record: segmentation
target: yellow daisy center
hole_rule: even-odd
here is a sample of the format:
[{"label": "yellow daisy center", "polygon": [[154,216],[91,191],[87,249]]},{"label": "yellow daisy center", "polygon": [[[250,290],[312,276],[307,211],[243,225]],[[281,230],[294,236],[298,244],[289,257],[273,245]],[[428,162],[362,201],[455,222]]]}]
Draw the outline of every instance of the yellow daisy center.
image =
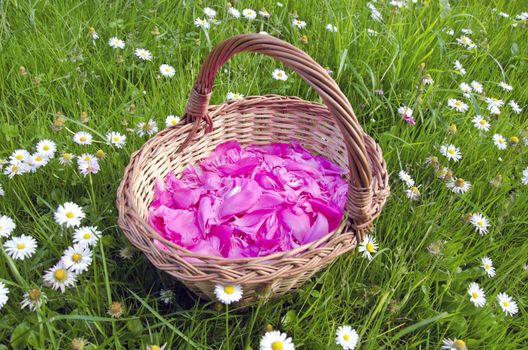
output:
[{"label": "yellow daisy center", "polygon": [[271,344],[271,346],[272,350],[283,350],[284,346],[283,348],[283,343],[280,341],[276,341]]},{"label": "yellow daisy center", "polygon": [[503,304],[506,308],[507,307],[509,306],[509,303],[506,301],[504,301]]},{"label": "yellow daisy center", "polygon": [[414,185],[411,189],[412,192],[416,194],[419,194],[420,193],[418,188],[415,186]]},{"label": "yellow daisy center", "polygon": [[66,279],[67,275],[67,271],[64,269],[57,269],[54,273],[54,278],[58,281],[62,281]]},{"label": "yellow daisy center", "polygon": [[160,350],[161,348],[160,347],[156,345],[153,345],[149,348],[152,350]]},{"label": "yellow daisy center", "polygon": [[457,187],[461,187],[463,186],[465,182],[463,178],[458,178],[456,181],[456,185]]},{"label": "yellow daisy center", "polygon": [[82,257],[82,255],[78,253],[74,253],[72,256],[72,261],[77,263],[77,262],[81,261]]},{"label": "yellow daisy center", "polygon": [[117,142],[118,140],[119,142],[119,137],[118,136],[114,136],[113,139],[113,140]]},{"label": "yellow daisy center", "polygon": [[16,154],[16,159],[18,160],[22,160],[23,159],[23,155],[22,154],[18,154],[17,156]]},{"label": "yellow daisy center", "polygon": [[456,340],[453,344],[456,349],[458,350],[462,350],[466,349],[466,343],[462,340]]},{"label": "yellow daisy center", "polygon": [[36,156],[35,160],[38,161],[42,161],[42,157],[38,156]]},{"label": "yellow daisy center", "polygon": [[454,149],[448,149],[448,153],[452,155],[456,152],[455,151]]},{"label": "yellow daisy center", "polygon": [[44,150],[46,151],[50,149],[49,145],[44,145],[43,147],[43,151]]},{"label": "yellow daisy center", "polygon": [[482,121],[481,119],[479,123],[482,125],[485,125],[486,123],[486,122],[483,118]]},{"label": "yellow daisy center", "polygon": [[235,291],[234,287],[232,285],[228,285],[224,287],[224,292],[229,295],[232,295]]},{"label": "yellow daisy center", "polygon": [[18,250],[21,250],[25,248],[26,247],[25,243],[18,243],[16,247],[17,247]]},{"label": "yellow daisy center", "polygon": [[69,160],[71,159],[71,154],[67,153],[66,152],[63,156],[64,159]]},{"label": "yellow daisy center", "polygon": [[478,226],[483,226],[484,224],[483,220],[478,220],[477,223]]},{"label": "yellow daisy center", "polygon": [[476,292],[472,292],[471,296],[472,296],[473,299],[477,299],[478,298],[478,294]]},{"label": "yellow daisy center", "polygon": [[175,119],[174,118],[171,122],[172,125],[176,125],[177,124],[177,120]]},{"label": "yellow daisy center", "polygon": [[82,136],[78,139],[82,142],[85,142],[86,141],[86,137],[85,136]]},{"label": "yellow daisy center", "polygon": [[461,101],[457,101],[456,100],[455,105],[460,106],[461,105]]},{"label": "yellow daisy center", "polygon": [[30,299],[35,300],[39,299],[41,294],[40,290],[39,290],[36,288],[32,288],[29,293],[29,295]]},{"label": "yellow daisy center", "polygon": [[368,244],[367,242],[366,249],[369,253],[373,253],[375,248],[374,247],[373,243],[369,242]]},{"label": "yellow daisy center", "polygon": [[88,155],[87,155],[83,157],[84,162],[85,161],[88,161],[92,158]]},{"label": "yellow daisy center", "polygon": [[66,213],[66,217],[70,219],[71,219],[76,215],[72,212],[70,211]]},{"label": "yellow daisy center", "polygon": [[490,265],[489,264],[485,264],[485,269],[488,269],[486,270],[490,269]]},{"label": "yellow daisy center", "polygon": [[89,233],[85,233],[83,236],[84,240],[85,238],[86,240],[91,238],[91,234]]},{"label": "yellow daisy center", "polygon": [[19,168],[17,165],[12,165],[12,171],[17,171]]},{"label": "yellow daisy center", "polygon": [[344,340],[347,341],[351,338],[350,337],[348,334],[345,334],[343,337]]}]

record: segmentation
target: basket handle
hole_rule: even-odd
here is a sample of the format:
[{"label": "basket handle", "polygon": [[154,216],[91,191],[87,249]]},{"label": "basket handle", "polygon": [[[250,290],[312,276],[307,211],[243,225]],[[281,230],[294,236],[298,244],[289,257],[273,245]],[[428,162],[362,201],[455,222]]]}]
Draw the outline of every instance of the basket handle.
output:
[{"label": "basket handle", "polygon": [[244,34],[232,37],[217,45],[210,53],[203,64],[188,101],[185,113],[186,120],[196,121],[188,137],[180,147],[179,151],[183,150],[191,140],[198,129],[202,120],[206,122],[206,132],[212,131],[212,121],[207,112],[214,80],[221,66],[237,53],[244,52],[255,52],[275,58],[298,74],[315,90],[334,117],[343,135],[347,150],[350,175],[349,198],[352,205],[351,209],[354,226],[359,229],[369,227],[372,220],[372,174],[364,139],[365,134],[358,121],[349,102],[336,83],[325,70],[306,53],[287,42],[266,34]]}]

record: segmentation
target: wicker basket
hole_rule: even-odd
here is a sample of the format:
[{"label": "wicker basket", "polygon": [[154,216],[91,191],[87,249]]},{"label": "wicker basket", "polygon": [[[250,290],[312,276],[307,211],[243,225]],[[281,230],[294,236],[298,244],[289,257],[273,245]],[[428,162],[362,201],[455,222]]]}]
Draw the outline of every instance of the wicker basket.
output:
[{"label": "wicker basket", "polygon": [[[388,177],[380,148],[371,137],[364,133],[347,99],[327,72],[309,56],[294,46],[272,36],[261,34],[248,34],[233,37],[216,46],[206,59],[190,96],[184,118],[177,126],[165,129],[147,142],[132,156],[117,194],[120,227],[131,242],[142,251],[156,267],[177,278],[197,294],[208,299],[214,299],[214,287],[217,283],[241,284],[244,290],[243,302],[284,294],[300,286],[314,274],[329,264],[340,255],[353,249],[371,227],[373,219],[377,217],[389,194]],[[319,240],[292,250],[263,257],[231,259],[196,254],[161,237],[148,223],[149,206],[153,198],[155,179],[163,178],[172,171],[179,175],[186,165],[197,163],[211,153],[218,144],[230,139],[236,139],[242,145],[287,142],[296,139],[312,152],[323,155],[342,167],[350,169],[347,175],[349,186],[344,220],[339,228]],[[208,105],[214,79],[220,67],[234,55],[244,51],[261,53],[277,59],[301,76],[322,98],[324,105],[306,101],[298,98],[272,95],[246,98],[213,106]],[[167,249],[159,249],[160,241]]]}]

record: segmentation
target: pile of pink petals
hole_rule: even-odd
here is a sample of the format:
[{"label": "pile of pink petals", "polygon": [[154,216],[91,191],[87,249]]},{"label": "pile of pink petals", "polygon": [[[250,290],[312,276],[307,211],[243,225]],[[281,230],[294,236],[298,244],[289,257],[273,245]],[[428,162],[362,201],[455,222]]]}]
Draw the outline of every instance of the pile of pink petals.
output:
[{"label": "pile of pink petals", "polygon": [[265,256],[277,252],[286,251],[321,238],[338,227],[341,221],[348,187],[342,176],[346,171],[322,156],[314,156],[298,143],[277,143],[266,145],[251,145],[243,149],[237,141],[228,141],[217,146],[213,153],[197,165],[187,167],[179,179],[172,173],[167,176],[164,184],[157,180],[154,198],[150,208],[150,224],[165,238],[197,254],[233,258]]}]

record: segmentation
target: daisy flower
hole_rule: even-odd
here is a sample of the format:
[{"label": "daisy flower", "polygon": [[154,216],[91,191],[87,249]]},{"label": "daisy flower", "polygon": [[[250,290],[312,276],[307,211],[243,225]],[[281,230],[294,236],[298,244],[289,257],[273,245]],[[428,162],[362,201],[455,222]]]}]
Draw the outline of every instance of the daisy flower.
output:
[{"label": "daisy flower", "polygon": [[359,337],[355,329],[350,326],[340,326],[336,332],[336,344],[341,346],[345,350],[352,350],[356,347]]},{"label": "daisy flower", "polygon": [[443,344],[441,348],[443,350],[467,350],[467,348],[466,344],[463,340],[454,338],[456,339],[445,339],[443,340]]},{"label": "daisy flower", "polygon": [[121,134],[117,132],[109,132],[106,134],[107,142],[117,147],[118,148],[122,148],[126,143],[126,136]]},{"label": "daisy flower", "polygon": [[516,114],[520,114],[522,112],[522,108],[513,100],[511,100],[508,104]]},{"label": "daisy flower", "polygon": [[239,10],[238,10],[233,7],[229,7],[228,11],[227,11],[232,17],[236,18],[240,18],[240,14],[241,15]]},{"label": "daisy flower", "polygon": [[80,206],[72,202],[66,202],[58,207],[54,214],[55,221],[60,225],[64,225],[69,228],[70,227],[76,227],[80,225],[81,221],[85,216],[85,214]]},{"label": "daisy flower", "polygon": [[483,86],[480,82],[476,81],[472,81],[471,84],[472,89],[476,92],[480,94],[483,93]]},{"label": "daisy flower", "polygon": [[424,85],[431,85],[435,82],[430,74],[425,74],[421,79]]},{"label": "daisy flower", "polygon": [[173,77],[175,74],[175,69],[171,66],[167,64],[161,64],[159,68],[160,73],[165,77]]},{"label": "daisy flower", "polygon": [[3,215],[1,216],[0,217],[0,237],[8,237],[16,227],[16,225],[13,219],[7,216]]},{"label": "daisy flower", "polygon": [[507,148],[507,142],[506,140],[502,135],[498,134],[494,134],[493,137],[493,141],[499,150],[503,150]]},{"label": "daisy flower", "polygon": [[379,22],[383,21],[383,18],[381,14],[374,5],[370,2],[368,2],[367,5],[368,9],[369,8],[371,16],[370,17],[374,20]]},{"label": "daisy flower", "polygon": [[94,27],[90,27],[88,31],[90,36],[91,36],[94,41],[100,38],[99,37],[99,36]]},{"label": "daisy flower", "polygon": [[59,263],[45,272],[43,279],[45,284],[50,286],[53,290],[60,290],[63,294],[66,288],[73,287],[76,281],[77,276],[74,272],[67,269],[61,261]]},{"label": "daisy flower", "polygon": [[23,260],[32,256],[37,248],[37,244],[36,240],[32,237],[27,235],[22,235],[18,237],[13,237],[9,240],[4,243],[4,247],[9,256],[14,259],[19,260]]},{"label": "daisy flower", "polygon": [[259,15],[265,18],[268,18],[272,15],[264,8],[260,10],[259,11]]},{"label": "daisy flower", "polygon": [[272,73],[272,77],[277,80],[285,81],[289,78],[288,77],[284,71],[280,69],[275,69]]},{"label": "daisy flower", "polygon": [[462,27],[461,32],[467,35],[472,34],[473,34],[473,31],[471,29],[463,28]]},{"label": "daisy flower", "polygon": [[453,178],[446,184],[448,188],[450,188],[453,192],[458,194],[462,194],[468,191],[471,187],[471,183],[469,181],[465,181],[463,178]]},{"label": "daisy flower", "polygon": [[152,58],[151,52],[148,50],[141,48],[136,48],[134,54],[139,58],[146,61],[150,61]]},{"label": "daisy flower", "polygon": [[407,197],[412,201],[416,201],[420,199],[421,195],[420,191],[419,191],[418,187],[414,186],[413,186],[405,191]]},{"label": "daisy flower", "polygon": [[36,311],[41,305],[47,301],[47,297],[45,293],[43,293],[40,289],[36,288],[32,288],[27,292],[24,293],[22,302],[20,303],[21,307],[21,309],[28,308],[32,311]]},{"label": "daisy flower", "polygon": [[522,179],[521,180],[523,184],[528,185],[528,166],[527,168],[523,170],[522,177]]},{"label": "daisy flower", "polygon": [[239,93],[228,92],[228,94],[226,96],[226,100],[231,101],[240,100],[244,98],[244,95]]},{"label": "daisy flower", "polygon": [[415,125],[416,122],[413,116],[412,117],[413,111],[413,110],[406,106],[402,106],[398,108],[398,112],[402,117],[402,119],[411,125]]},{"label": "daisy flower", "polygon": [[30,153],[26,150],[22,149],[17,149],[11,154],[10,158],[9,158],[11,162],[22,162],[26,160],[30,157]]},{"label": "daisy flower", "polygon": [[493,107],[498,108],[502,107],[504,104],[504,103],[501,99],[495,98],[491,98],[487,97],[486,96],[485,101],[488,105],[488,109],[491,110]]},{"label": "daisy flower", "polygon": [[214,291],[217,298],[221,303],[228,305],[234,302],[240,301],[242,297],[243,291],[241,286],[237,284],[226,284],[228,285],[216,284]]},{"label": "daisy flower", "polygon": [[125,43],[123,40],[119,39],[116,37],[111,37],[109,40],[109,46],[115,49],[124,49],[125,45]]},{"label": "daisy flower", "polygon": [[511,91],[513,90],[513,86],[510,85],[503,81],[501,82],[497,85],[503,89],[503,90],[507,91]]},{"label": "daisy flower", "polygon": [[476,47],[476,46],[472,40],[469,37],[465,36],[461,36],[461,37],[456,39],[456,40],[459,44],[460,45],[467,48],[468,49],[472,49]]},{"label": "daisy flower", "polygon": [[461,91],[464,93],[471,93],[472,91],[472,89],[470,85],[464,82],[462,82],[459,86]]},{"label": "daisy flower", "polygon": [[402,181],[409,187],[413,186],[415,183],[410,174],[403,170],[401,170],[398,175],[399,175],[400,180]]},{"label": "daisy flower", "polygon": [[91,159],[90,161],[80,161],[78,158],[78,169],[80,173],[84,176],[86,176],[89,174],[96,174],[99,172],[100,168],[99,162],[95,159]]},{"label": "daisy flower", "polygon": [[74,244],[76,245],[67,248],[62,256],[61,261],[67,269],[79,274],[87,270],[92,262],[92,252],[86,244]]},{"label": "daisy flower", "polygon": [[512,316],[518,312],[518,306],[517,304],[508,294],[504,293],[500,293],[497,295],[497,299],[503,311],[508,315]]},{"label": "daisy flower", "polygon": [[447,145],[442,145],[440,148],[440,153],[446,157],[449,159],[447,160],[452,160],[456,162],[460,160],[462,157],[460,150],[453,145],[451,144],[445,144]]},{"label": "daisy flower", "polygon": [[3,282],[0,281],[0,309],[4,308],[3,307],[7,302],[9,298],[8,297],[9,291],[8,289]]},{"label": "daisy flower", "polygon": [[372,260],[373,258],[372,254],[374,254],[377,252],[378,246],[374,237],[370,235],[366,235],[364,239],[359,245],[358,249],[360,253],[364,253],[362,255],[369,260]]},{"label": "daisy flower", "polygon": [[247,9],[247,8],[242,11],[242,16],[249,20],[253,20],[255,19],[257,15],[255,11],[252,9]]},{"label": "daisy flower", "polygon": [[146,350],[165,350],[167,343],[166,343],[161,346],[161,347],[155,344],[149,345],[148,344]]},{"label": "daisy flower", "polygon": [[486,303],[485,293],[484,292],[477,283],[473,282],[469,284],[467,291],[470,296],[470,301],[477,307],[483,307]]},{"label": "daisy flower", "polygon": [[60,156],[59,163],[62,165],[67,165],[71,164],[75,156],[74,154],[66,152],[64,152],[61,157]]},{"label": "daisy flower", "polygon": [[136,133],[140,136],[142,137],[146,135],[151,136],[158,132],[158,129],[157,122],[151,119],[147,122],[141,122],[137,124],[136,129]]},{"label": "daisy flower", "polygon": [[469,108],[469,106],[465,103],[462,101],[452,98],[451,97],[448,101],[448,105],[451,109],[455,109],[458,112],[466,112]]},{"label": "daisy flower", "polygon": [[38,142],[36,146],[36,152],[49,159],[53,158],[55,156],[56,148],[56,143],[50,140],[46,139]]},{"label": "daisy flower", "polygon": [[93,139],[91,134],[87,132],[81,131],[76,133],[75,133],[73,137],[73,141],[80,145],[89,145],[92,143],[92,139]]},{"label": "daisy flower", "polygon": [[490,124],[489,124],[487,120],[480,115],[476,115],[472,120],[473,123],[475,128],[479,129],[477,130],[489,131]]},{"label": "daisy flower", "polygon": [[101,232],[94,226],[84,226],[76,229],[73,234],[73,242],[82,245],[90,246],[94,246],[97,242],[101,234]]},{"label": "daisy flower", "polygon": [[298,28],[301,29],[306,27],[306,22],[295,18],[292,20],[292,24]]},{"label": "daisy flower", "polygon": [[480,213],[472,213],[469,220],[471,224],[475,225],[475,229],[479,234],[484,235],[488,233],[488,229],[490,225],[488,219]]},{"label": "daisy flower", "polygon": [[11,161],[9,165],[4,168],[4,174],[8,176],[11,180],[15,175],[20,175],[25,173],[29,171],[30,170],[28,166],[25,162],[15,161]]},{"label": "daisy flower", "polygon": [[115,318],[119,318],[124,312],[124,308],[121,302],[112,302],[107,312],[108,314],[109,315]]},{"label": "daisy flower", "polygon": [[494,266],[493,268],[493,263],[491,259],[488,257],[486,256],[482,258],[481,263],[482,261],[482,266],[489,277],[494,277],[496,273],[495,270]]},{"label": "daisy flower", "polygon": [[454,63],[454,67],[457,72],[461,75],[465,75],[466,73],[466,71],[462,65],[457,59]]},{"label": "daisy flower", "polygon": [[170,127],[174,126],[178,124],[181,118],[173,115],[169,115],[166,117],[165,124],[166,122],[166,127]]},{"label": "daisy flower", "polygon": [[161,291],[160,289],[160,300],[166,304],[169,304],[173,302],[174,300],[174,292],[171,290],[166,290],[162,289]]},{"label": "daisy flower", "polygon": [[281,333],[280,331],[272,331],[265,333],[261,339],[259,349],[262,350],[294,350],[295,348],[291,338],[285,333]]},{"label": "daisy flower", "polygon": [[210,22],[206,19],[196,18],[194,21],[194,23],[196,27],[200,27],[204,29],[209,29],[210,27]]},{"label": "daisy flower", "polygon": [[215,10],[209,7],[205,7],[203,10],[204,14],[211,19],[215,18],[217,13],[216,12]]},{"label": "daisy flower", "polygon": [[127,245],[119,250],[119,256],[124,259],[130,259],[133,257],[135,250],[133,246]]},{"label": "daisy flower", "polygon": [[39,153],[34,153],[36,154],[31,155],[30,160],[29,158],[26,162],[31,172],[36,172],[37,169],[44,166],[48,163],[48,158],[43,155]]},{"label": "daisy flower", "polygon": [[338,31],[336,30],[338,30],[336,26],[331,24],[327,24],[326,27],[327,30],[331,32],[335,32],[334,33]]}]

